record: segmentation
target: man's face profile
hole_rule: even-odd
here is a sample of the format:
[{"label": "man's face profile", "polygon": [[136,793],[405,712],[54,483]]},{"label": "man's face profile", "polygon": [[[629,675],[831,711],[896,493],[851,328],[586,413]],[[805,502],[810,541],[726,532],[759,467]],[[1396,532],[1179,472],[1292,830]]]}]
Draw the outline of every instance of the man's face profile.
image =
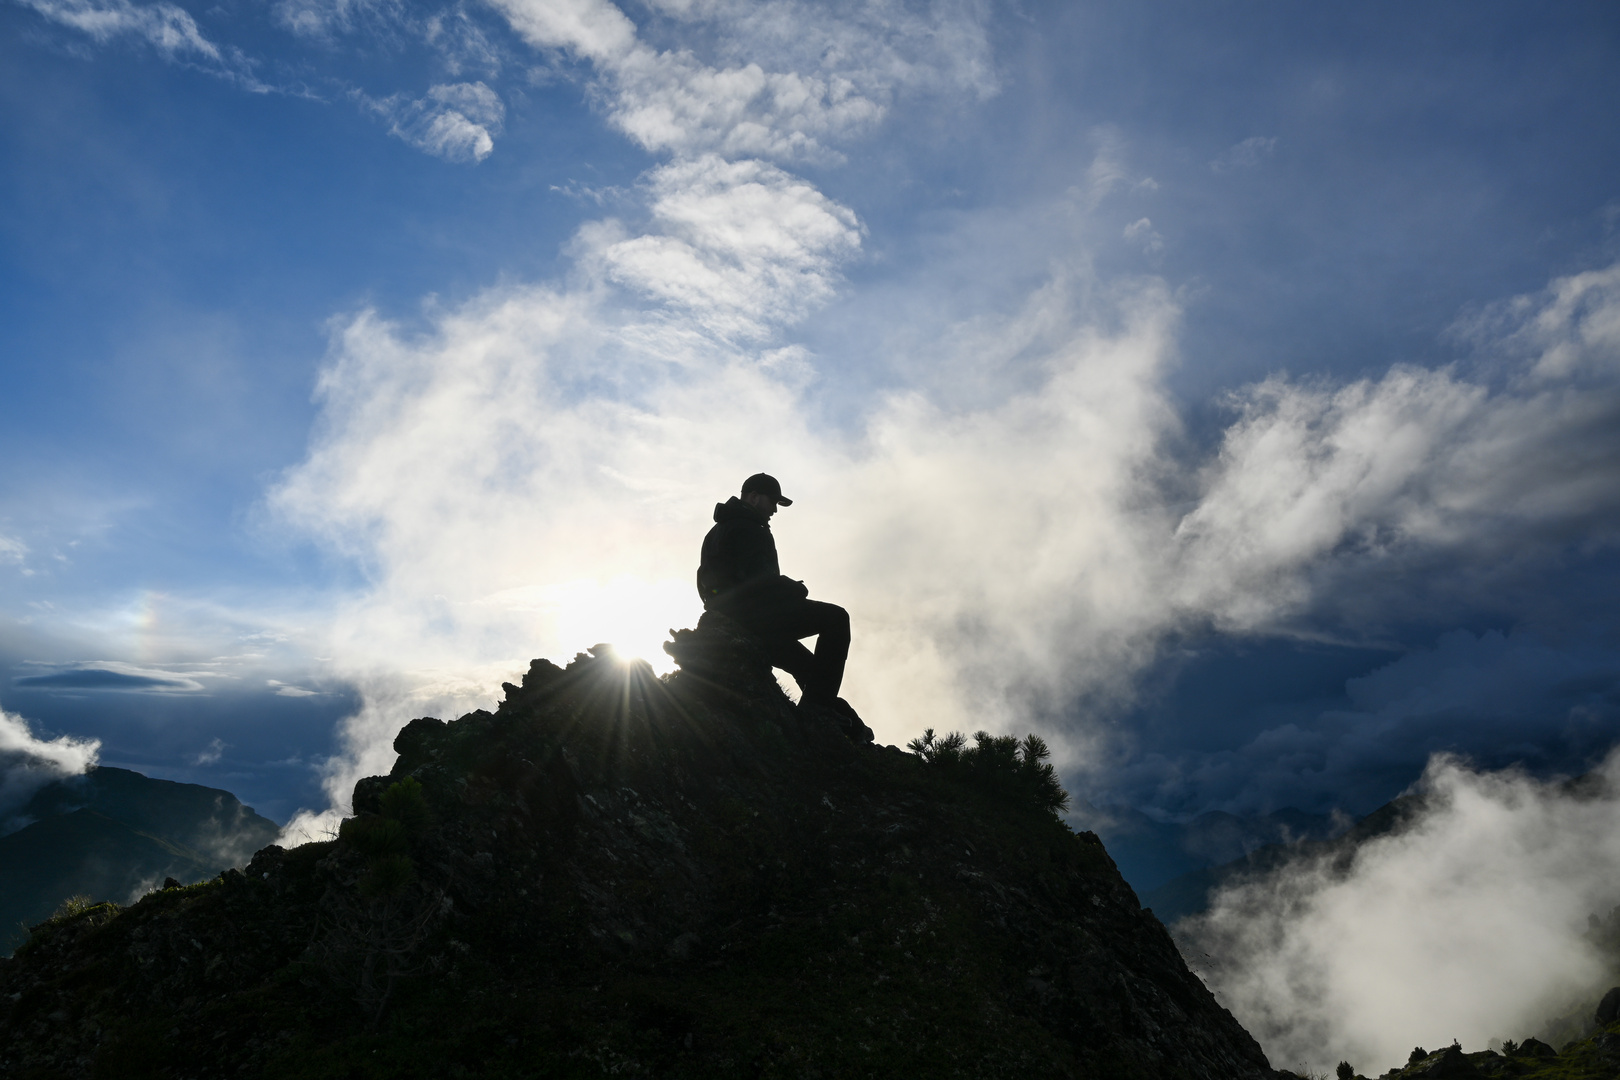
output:
[{"label": "man's face profile", "polygon": [[765,492],[755,490],[746,492],[741,495],[741,501],[753,508],[768,520],[772,516],[777,512],[778,506],[775,497]]}]

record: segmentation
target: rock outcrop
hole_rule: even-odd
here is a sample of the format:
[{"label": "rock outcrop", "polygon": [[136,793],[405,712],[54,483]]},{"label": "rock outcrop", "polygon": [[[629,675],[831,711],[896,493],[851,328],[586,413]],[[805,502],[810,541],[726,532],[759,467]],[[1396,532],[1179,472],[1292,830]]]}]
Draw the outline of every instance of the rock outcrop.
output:
[{"label": "rock outcrop", "polygon": [[354,815],[335,839],[288,850],[268,846],[245,868],[200,885],[157,891],[125,910],[106,904],[43,924],[0,970],[0,1073],[9,1076],[578,1076],[1262,1078],[1272,1075],[1258,1046],[1185,966],[1163,926],[1140,906],[1095,835],[1071,832],[1046,808],[967,780],[892,747],[867,746],[830,715],[800,714],[744,639],[711,619],[668,645],[682,669],[664,679],[600,646],[561,669],[539,659],[494,713],[414,721],[398,734],[393,772],[357,784]]}]

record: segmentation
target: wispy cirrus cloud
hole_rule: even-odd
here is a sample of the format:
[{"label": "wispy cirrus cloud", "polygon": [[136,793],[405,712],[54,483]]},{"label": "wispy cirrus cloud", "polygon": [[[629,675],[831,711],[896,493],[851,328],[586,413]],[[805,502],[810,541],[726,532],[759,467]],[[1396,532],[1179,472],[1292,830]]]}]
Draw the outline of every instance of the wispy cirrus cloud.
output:
[{"label": "wispy cirrus cloud", "polygon": [[494,137],[500,133],[505,119],[505,107],[499,96],[482,82],[433,85],[420,100],[401,94],[378,100],[358,95],[368,109],[389,123],[389,132],[415,148],[452,162],[481,162],[494,150]]},{"label": "wispy cirrus cloud", "polygon": [[295,34],[310,38],[327,39],[369,23],[389,23],[404,17],[406,8],[399,0],[278,0],[272,6],[273,16],[280,25]]},{"label": "wispy cirrus cloud", "polygon": [[125,0],[18,0],[54,23],[82,32],[100,45],[126,38],[149,45],[171,62],[191,64],[255,92],[269,92],[272,88],[253,75],[251,62],[239,49],[215,43],[204,35],[191,14],[174,3],[162,2],[144,5]]},{"label": "wispy cirrus cloud", "polygon": [[663,5],[661,10],[690,22],[712,23],[717,62],[705,62],[690,47],[659,48],[640,38],[634,22],[608,0],[496,0],[495,4],[525,41],[540,49],[566,50],[595,66],[611,122],[649,151],[779,159],[835,157],[831,144],[872,129],[885,116],[891,95],[902,86],[947,87],[950,93],[994,91],[983,12],[969,6],[940,8],[927,15],[900,8],[877,14],[859,5],[804,6],[785,3],[750,5]]},{"label": "wispy cirrus cloud", "polygon": [[1259,136],[1251,136],[1230,147],[1210,162],[1210,169],[1217,173],[1226,173],[1255,167],[1274,154],[1278,141],[1277,137]]},{"label": "wispy cirrus cloud", "polygon": [[122,37],[133,37],[144,41],[170,57],[191,54],[218,62],[223,60],[221,48],[203,36],[191,15],[179,6],[164,2],[140,6],[127,0],[18,0],[52,21],[82,31],[96,41],[103,42]]}]

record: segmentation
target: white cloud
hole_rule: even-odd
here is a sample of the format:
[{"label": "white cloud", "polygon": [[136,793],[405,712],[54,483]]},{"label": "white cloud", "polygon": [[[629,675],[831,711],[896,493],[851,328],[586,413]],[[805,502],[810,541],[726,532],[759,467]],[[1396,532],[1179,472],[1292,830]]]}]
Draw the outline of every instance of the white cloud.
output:
[{"label": "white cloud", "polygon": [[566,48],[577,52],[586,59],[601,63],[614,62],[627,55],[635,46],[636,28],[619,8],[606,0],[496,0],[496,6],[508,19],[516,31],[532,45],[541,48]]},{"label": "white cloud", "polygon": [[200,767],[210,766],[218,763],[223,755],[223,751],[227,745],[222,739],[215,736],[203,750],[194,755],[191,760],[193,765]]},{"label": "white cloud", "polygon": [[[1472,553],[1470,586],[1517,568],[1530,543],[1543,550],[1577,539],[1586,546],[1614,544],[1620,533],[1620,379],[1552,378],[1547,363],[1577,330],[1556,319],[1571,279],[1560,280],[1544,305],[1527,309],[1525,326],[1544,336],[1548,345],[1499,390],[1464,377],[1456,370],[1397,366],[1382,377],[1336,386],[1272,378],[1232,396],[1239,415],[1206,473],[1200,505],[1182,520],[1177,533],[1182,550],[1177,604],[1210,613],[1225,627],[1241,630],[1275,629],[1280,620],[1326,604],[1367,624],[1373,600],[1393,618],[1392,593],[1413,587],[1403,572],[1435,550]],[[1611,297],[1578,318],[1601,326],[1620,309],[1620,298]],[[1333,587],[1355,578],[1360,588]]]},{"label": "white cloud", "polygon": [[397,0],[279,0],[271,7],[276,21],[293,33],[311,38],[328,38],[338,33],[350,31],[358,23],[369,19],[390,18],[399,14],[401,7]]},{"label": "white cloud", "polygon": [[1145,254],[1156,254],[1162,251],[1164,247],[1163,237],[1153,227],[1150,218],[1143,217],[1127,226],[1123,231],[1124,239],[1140,244]]},{"label": "white cloud", "polygon": [[1217,174],[1255,167],[1273,154],[1278,141],[1276,137],[1252,136],[1230,147],[1210,163],[1210,168]]},{"label": "white cloud", "polygon": [[1429,806],[1406,831],[1366,842],[1347,869],[1314,863],[1221,891],[1210,914],[1179,929],[1184,946],[1213,960],[1205,974],[1221,1000],[1261,1042],[1272,1061],[1306,1062],[1320,1069],[1344,1059],[1366,1074],[1402,1064],[1411,1045],[1444,1046],[1457,1037],[1468,1049],[1482,1049],[1491,1038],[1523,1040],[1546,1021],[1608,987],[1599,958],[1585,937],[1588,915],[1608,913],[1620,900],[1620,787],[1620,757],[1612,756],[1599,771],[1605,782],[1576,793],[1514,773],[1476,773],[1453,759],[1435,758],[1418,787],[1428,795]]},{"label": "white cloud", "polygon": [[495,136],[501,132],[506,109],[497,94],[482,82],[433,85],[423,99],[412,99],[402,94],[375,101],[361,97],[368,107],[389,121],[389,132],[417,149],[452,162],[480,162],[493,151]]},{"label": "white cloud", "polygon": [[988,36],[989,6],[975,0],[907,2],[894,0],[701,0],[691,3],[656,0],[650,6],[681,21],[683,34],[694,28],[711,30],[710,48],[724,62],[734,64],[752,61],[774,70],[836,72],[877,94],[904,86],[987,98],[998,86]]},{"label": "white cloud", "polygon": [[[980,341],[1016,342],[985,363],[1039,362],[1040,378],[1013,380],[989,397],[947,405],[922,390],[880,396],[844,431],[808,422],[804,356],[784,368],[765,363],[768,344],[730,331],[767,331],[801,317],[829,287],[836,254],[855,244],[853,219],[811,188],[771,167],[703,158],[654,171],[652,224],[640,243],[598,225],[583,229],[581,274],[571,287],[497,289],[441,319],[430,336],[408,339],[371,314],[344,329],[322,381],[323,435],[275,495],[285,519],[364,559],[376,584],[339,616],[332,653],[367,696],[331,786],[340,801],[359,770],[386,768],[392,731],[411,715],[469,707],[536,654],[562,659],[591,642],[569,637],[569,612],[595,604],[654,656],[662,630],[696,618],[689,572],[709,504],[758,467],[790,479],[801,502],[777,525],[786,564],[857,617],[850,695],[890,742],[926,726],[1048,727],[1079,698],[1101,706],[1124,697],[1166,630],[1210,621],[1239,632],[1290,633],[1325,612],[1353,613],[1379,594],[1412,591],[1412,572],[1439,557],[1494,573],[1481,551],[1512,550],[1517,565],[1555,554],[1572,531],[1591,543],[1615,538],[1620,385],[1575,385],[1528,374],[1495,391],[1450,369],[1393,368],[1385,377],[1339,386],[1270,380],[1236,394],[1237,419],[1197,478],[1191,511],[1174,510],[1188,469],[1172,450],[1178,426],[1162,378],[1174,355],[1175,304],[1155,282],[1087,300],[1057,282],[996,327],[975,323]],[[1059,732],[1072,764],[1105,769],[1110,760],[1101,728]],[[603,285],[619,280],[660,303],[643,313]],[[1584,464],[1572,470],[1569,447],[1586,447]],[[1550,299],[1523,314],[1540,321]]]},{"label": "white cloud", "polygon": [[0,563],[14,563],[20,565],[24,563],[29,550],[26,544],[20,539],[0,533]]},{"label": "white cloud", "polygon": [[219,48],[202,35],[191,15],[176,5],[162,2],[149,5],[137,5],[125,0],[19,0],[24,4],[57,23],[74,28],[103,43],[117,37],[130,36],[142,39],[170,57],[191,53],[216,62],[223,59]]},{"label": "white cloud", "polygon": [[101,45],[124,37],[141,41],[157,49],[167,60],[197,67],[256,93],[273,89],[254,77],[251,63],[240,50],[218,45],[204,36],[193,17],[184,9],[167,1],[142,6],[127,0],[18,0],[51,21],[83,33]]},{"label": "white cloud", "polygon": [[[859,50],[798,70],[786,26],[815,39],[852,23],[848,11],[763,5],[744,30],[715,33],[716,64],[646,44],[623,12],[604,0],[499,0],[498,7],[533,47],[567,50],[595,65],[609,116],[646,147],[675,154],[643,178],[647,220],[590,222],[575,237],[576,273],[564,284],[492,289],[410,338],[370,312],[340,330],[321,382],[322,432],[272,497],[284,521],[362,560],[374,582],[337,616],[330,655],[366,698],[329,779],[337,803],[358,774],[387,767],[392,733],[408,716],[478,703],[534,655],[566,656],[612,631],[654,657],[664,629],[696,619],[690,564],[711,503],[760,467],[789,479],[804,500],[778,527],[785,560],[822,596],[850,605],[858,628],[850,691],[886,739],[897,742],[920,727],[1051,725],[1080,699],[1097,707],[1123,697],[1167,630],[1207,622],[1241,632],[1290,633],[1323,610],[1346,612],[1407,584],[1392,572],[1445,552],[1500,547],[1534,560],[1539,537],[1580,528],[1591,541],[1613,535],[1620,386],[1532,375],[1545,353],[1519,363],[1517,380],[1493,388],[1448,369],[1403,368],[1346,386],[1269,380],[1233,395],[1236,418],[1211,461],[1187,462],[1163,374],[1174,360],[1177,307],[1160,281],[1107,289],[1064,269],[1013,314],[959,324],[935,312],[911,391],[871,395],[835,428],[812,415],[816,360],[782,336],[832,294],[863,233],[853,212],[759,156],[801,156],[877,121],[890,92],[952,72],[958,90],[982,88],[973,71],[916,45],[917,64],[886,68]],[[484,141],[432,137],[434,115],[498,124],[498,100],[480,84],[458,84],[415,104],[403,137],[477,158]],[[1608,292],[1557,315],[1565,281],[1496,332],[1503,339],[1534,323],[1606,347]],[[1105,129],[1079,201],[1088,209],[1130,180],[1115,134]],[[977,342],[978,397],[931,393],[930,364],[966,346]],[[1067,731],[1068,760],[1107,766],[1100,728]],[[726,21],[723,3],[673,8],[679,19]],[[758,45],[780,68],[726,52],[740,41]],[[955,12],[970,39],[976,8]],[[1133,238],[1152,243],[1151,222],[1142,218]]]},{"label": "white cloud", "polygon": [[[602,79],[609,116],[617,126],[649,151],[785,158],[824,156],[827,144],[868,130],[881,119],[897,86],[945,84],[983,94],[992,90],[982,12],[974,8],[940,9],[933,20],[894,7],[874,17],[862,7],[761,4],[736,9],[687,5],[680,14],[713,21],[720,29],[719,49],[733,60],[709,64],[687,49],[656,49],[638,38],[635,25],[608,0],[493,0],[520,36],[536,48],[568,50],[593,63]],[[779,70],[766,68],[771,59],[783,64]]]},{"label": "white cloud", "polygon": [[1534,358],[1528,376],[1534,380],[1596,379],[1602,381],[1613,378],[1620,367],[1620,264],[1608,268],[1583,272],[1556,280],[1544,293],[1518,297],[1488,307],[1474,317],[1460,321],[1454,332],[1458,338],[1519,358]]},{"label": "white cloud", "polygon": [[692,313],[702,325],[725,338],[762,338],[772,326],[794,322],[831,295],[837,282],[837,265],[857,252],[862,232],[853,212],[820,194],[811,184],[760,161],[729,163],[711,155],[654,169],[647,179],[652,200],[650,228],[638,236],[623,236],[615,223],[591,228],[582,233],[587,260],[599,260],[607,276],[656,300]]},{"label": "white cloud", "polygon": [[82,773],[96,764],[100,746],[99,740],[62,736],[49,740],[37,738],[24,718],[0,710],[0,834],[17,826],[6,821],[7,817],[24,803],[39,788],[53,780]]},{"label": "white cloud", "polygon": [[475,20],[470,17],[465,3],[460,3],[455,8],[432,15],[422,22],[422,39],[435,49],[448,72],[454,76],[468,69],[483,71],[492,77],[499,72],[503,64],[502,52]]}]

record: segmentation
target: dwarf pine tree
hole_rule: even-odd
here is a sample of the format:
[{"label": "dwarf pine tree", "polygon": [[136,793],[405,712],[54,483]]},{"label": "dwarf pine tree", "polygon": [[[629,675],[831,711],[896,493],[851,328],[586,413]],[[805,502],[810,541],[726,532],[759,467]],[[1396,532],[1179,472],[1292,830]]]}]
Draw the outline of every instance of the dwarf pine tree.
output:
[{"label": "dwarf pine tree", "polygon": [[975,745],[968,746],[965,736],[957,731],[938,737],[933,729],[926,729],[922,737],[911,741],[907,748],[931,765],[976,785],[1034,805],[1055,815],[1068,809],[1069,797],[1062,787],[1049,760],[1050,751],[1043,739],[1032,733],[1021,740],[1014,736],[993,736],[982,730],[974,734]]}]

